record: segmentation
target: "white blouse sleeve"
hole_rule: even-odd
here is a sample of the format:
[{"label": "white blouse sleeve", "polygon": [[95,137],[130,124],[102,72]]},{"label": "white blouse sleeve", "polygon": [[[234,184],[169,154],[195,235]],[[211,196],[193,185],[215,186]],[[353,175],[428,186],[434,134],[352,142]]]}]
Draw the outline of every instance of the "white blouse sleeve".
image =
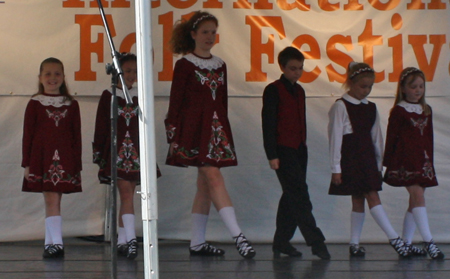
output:
[{"label": "white blouse sleeve", "polygon": [[342,101],[338,101],[333,104],[328,114],[329,118],[328,130],[329,144],[330,164],[332,173],[341,173],[341,167],[340,163],[341,159],[341,151],[343,136],[345,134],[345,127],[348,126],[349,122],[348,116],[345,105]]},{"label": "white blouse sleeve", "polygon": [[374,145],[375,152],[375,156],[376,158],[379,171],[382,171],[382,162],[384,150],[383,138],[380,126],[380,118],[377,110],[376,115],[376,119],[371,131],[372,141]]}]

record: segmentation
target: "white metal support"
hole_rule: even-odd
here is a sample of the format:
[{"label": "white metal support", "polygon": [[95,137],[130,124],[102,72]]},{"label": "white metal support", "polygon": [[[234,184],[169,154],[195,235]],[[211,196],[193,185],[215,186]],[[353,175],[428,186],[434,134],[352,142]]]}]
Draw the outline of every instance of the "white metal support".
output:
[{"label": "white metal support", "polygon": [[157,223],[158,212],[157,211],[157,176],[155,152],[154,105],[153,72],[153,52],[151,34],[151,1],[147,0],[136,0],[135,4],[136,26],[136,44],[138,75],[138,85],[140,112],[140,119],[139,123],[140,135],[140,156],[141,178],[141,195],[144,245],[144,264],[145,278],[159,279]]}]

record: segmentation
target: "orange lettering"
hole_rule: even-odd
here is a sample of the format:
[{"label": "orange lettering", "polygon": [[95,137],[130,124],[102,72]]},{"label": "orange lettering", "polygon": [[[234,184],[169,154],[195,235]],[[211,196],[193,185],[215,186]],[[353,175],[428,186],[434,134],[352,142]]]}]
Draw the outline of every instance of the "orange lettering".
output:
[{"label": "orange lettering", "polygon": [[[348,64],[354,60],[350,56],[342,52],[337,49],[336,45],[339,44],[343,45],[347,51],[353,50],[353,46],[351,36],[335,35],[330,38],[327,43],[326,49],[327,55],[330,59],[332,61],[339,65],[345,69],[347,69]],[[332,82],[336,81],[341,83],[345,82],[346,78],[346,70],[342,75],[334,68],[332,64],[326,65],[326,70],[328,77],[329,81]]]},{"label": "orange lettering", "polygon": [[[97,0],[92,0],[90,3],[90,7],[93,8],[98,8],[98,4]],[[107,8],[108,6],[108,2],[105,0],[101,0],[101,3],[103,7]]]},{"label": "orange lettering", "polygon": [[446,9],[446,3],[444,3],[439,0],[431,0],[429,4],[428,2],[428,9],[432,10],[433,9]]},{"label": "orange lettering", "polygon": [[182,9],[186,9],[191,7],[198,1],[196,0],[188,0],[184,1],[180,0],[167,0],[168,3],[175,8]]},{"label": "orange lettering", "polygon": [[281,17],[261,16],[246,16],[245,24],[250,25],[250,61],[251,71],[246,73],[246,81],[267,81],[267,73],[262,72],[262,63],[261,58],[262,54],[266,54],[268,57],[269,63],[274,63],[274,35],[269,35],[267,43],[261,43],[262,39],[262,27],[271,27],[275,29],[280,38],[284,38],[286,35]]},{"label": "orange lettering", "polygon": [[152,1],[151,4],[151,8],[155,8],[160,7],[161,3],[161,1],[159,0],[155,1]]},{"label": "orange lettering", "polygon": [[158,81],[171,81],[173,74],[173,55],[169,47],[169,42],[173,28],[173,12],[169,12],[165,14],[159,15],[158,19],[158,23],[163,26],[163,30],[162,43],[163,46],[162,51],[162,59],[163,65],[162,63],[163,69],[158,74]]},{"label": "orange lettering", "polygon": [[433,79],[439,57],[441,51],[442,45],[446,43],[446,35],[429,35],[429,39],[431,44],[433,44],[433,48],[431,58],[429,63],[428,63],[426,54],[423,46],[427,43],[427,35],[408,35],[408,42],[412,47],[414,51],[419,68],[424,72],[428,82],[433,80]]},{"label": "orange lettering", "polygon": [[[407,9],[410,10],[424,10],[425,8],[425,4],[421,1],[423,0],[411,0],[411,2],[407,4]],[[432,10],[437,9],[446,9],[446,3],[444,3],[439,0],[431,0],[429,4],[428,2],[428,9]]]},{"label": "orange lettering", "polygon": [[203,8],[208,8],[210,9],[215,8],[219,8],[217,9],[223,8],[223,3],[218,0],[208,0],[203,4]]},{"label": "orange lettering", "polygon": [[[373,57],[374,55],[373,47],[377,45],[382,45],[383,41],[382,36],[378,35],[373,35],[372,29],[372,20],[366,20],[366,25],[364,30],[362,34],[358,38],[358,44],[363,46],[363,61],[373,67],[374,63]],[[384,70],[380,72],[375,72],[375,82],[380,82],[384,80]]]},{"label": "orange lettering", "polygon": [[[273,4],[268,1],[270,0],[258,0],[257,2],[253,4],[254,9],[271,9],[273,8]],[[233,3],[233,8],[238,9],[251,9],[252,5],[248,0],[237,0],[237,1]]]},{"label": "orange lettering", "polygon": [[391,82],[397,82],[399,79],[400,74],[403,69],[403,55],[402,46],[403,48],[402,39],[402,35],[400,34],[388,39],[388,46],[392,48],[392,62],[393,69],[392,73],[388,73],[388,81]]},{"label": "orange lettering", "polygon": [[325,11],[334,11],[339,9],[340,7],[339,3],[331,4],[330,4],[328,0],[319,0],[318,3],[320,8]]},{"label": "orange lettering", "polygon": [[421,2],[423,1],[421,0],[411,0],[411,2],[407,4],[407,9],[410,10],[421,10],[425,9],[425,4]]},{"label": "orange lettering", "polygon": [[63,8],[81,8],[85,7],[85,5],[83,1],[79,0],[64,0],[63,3]]},{"label": "orange lettering", "polygon": [[130,3],[129,0],[113,0],[111,3],[111,7],[114,8],[128,8],[130,7]]},{"label": "orange lettering", "polygon": [[[292,45],[299,49],[305,44],[309,45],[310,50],[308,51],[301,50],[307,60],[316,60],[321,58],[319,45],[314,37],[308,34],[304,34],[299,36],[293,40]],[[320,68],[317,65],[311,72],[304,71],[299,81],[304,83],[308,83],[312,82],[317,79],[321,72]],[[309,61],[305,61],[305,63],[309,63]]]},{"label": "orange lettering", "polygon": [[400,0],[390,0],[386,3],[381,3],[380,0],[368,0],[368,1],[375,9],[383,11],[391,10],[397,7],[400,2]]},{"label": "orange lettering", "polygon": [[349,0],[347,4],[344,5],[344,10],[346,11],[350,11],[363,10],[363,5],[359,3],[359,0]]},{"label": "orange lettering", "polygon": [[305,1],[306,0],[298,0],[293,3],[287,3],[287,0],[277,0],[277,6],[281,8],[283,10],[292,10],[296,8],[303,11],[309,11],[310,9],[310,5],[306,4]]},{"label": "orange lettering", "polygon": [[[91,54],[93,53],[97,54],[97,59],[98,63],[103,62],[104,56],[104,51],[103,47],[104,41],[104,33],[98,33],[97,42],[90,42],[91,36],[91,26],[103,26],[103,22],[100,15],[75,15],[75,23],[80,24],[80,70],[75,73],[75,81],[96,81],[96,72],[91,71]],[[106,18],[109,23],[110,31],[112,37],[116,36],[113,22],[112,15],[106,15]]]}]

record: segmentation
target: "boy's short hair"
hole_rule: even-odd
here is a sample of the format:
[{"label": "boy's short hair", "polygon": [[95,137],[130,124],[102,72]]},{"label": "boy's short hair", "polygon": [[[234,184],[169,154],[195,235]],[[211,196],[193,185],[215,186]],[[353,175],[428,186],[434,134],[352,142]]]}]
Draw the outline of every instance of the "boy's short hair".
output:
[{"label": "boy's short hair", "polygon": [[287,47],[281,51],[278,56],[278,63],[280,67],[285,67],[290,60],[295,60],[302,61],[302,63],[305,59],[304,55],[296,48],[294,47]]}]

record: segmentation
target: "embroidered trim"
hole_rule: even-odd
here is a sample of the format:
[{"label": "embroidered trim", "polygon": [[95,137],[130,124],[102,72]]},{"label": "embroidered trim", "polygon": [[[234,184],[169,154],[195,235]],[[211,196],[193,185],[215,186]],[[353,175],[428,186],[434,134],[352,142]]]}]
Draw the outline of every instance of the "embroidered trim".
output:
[{"label": "embroidered trim", "polygon": [[421,114],[423,113],[423,109],[421,105],[419,104],[415,104],[409,103],[405,101],[402,101],[397,104],[397,105],[404,108],[406,111],[412,113]]},{"label": "embroidered trim", "polygon": [[40,95],[42,94],[32,97],[31,99],[37,101],[38,101],[44,106],[52,106],[57,107],[68,106],[72,103],[71,102],[70,100],[66,100],[64,103],[64,96],[58,96],[52,97],[54,96],[50,96]]},{"label": "embroidered trim", "polygon": [[208,73],[205,73],[195,70],[196,76],[198,81],[200,81],[202,85],[206,85],[210,88],[213,100],[217,99],[216,98],[216,89],[224,83],[224,74],[225,73],[221,72],[218,74],[213,71],[209,71]]},{"label": "embroidered trim", "polygon": [[212,58],[206,59],[201,58],[196,56],[193,54],[188,54],[183,57],[184,58],[195,65],[201,69],[215,70],[221,67],[225,63],[222,59],[218,57],[213,55]]}]

